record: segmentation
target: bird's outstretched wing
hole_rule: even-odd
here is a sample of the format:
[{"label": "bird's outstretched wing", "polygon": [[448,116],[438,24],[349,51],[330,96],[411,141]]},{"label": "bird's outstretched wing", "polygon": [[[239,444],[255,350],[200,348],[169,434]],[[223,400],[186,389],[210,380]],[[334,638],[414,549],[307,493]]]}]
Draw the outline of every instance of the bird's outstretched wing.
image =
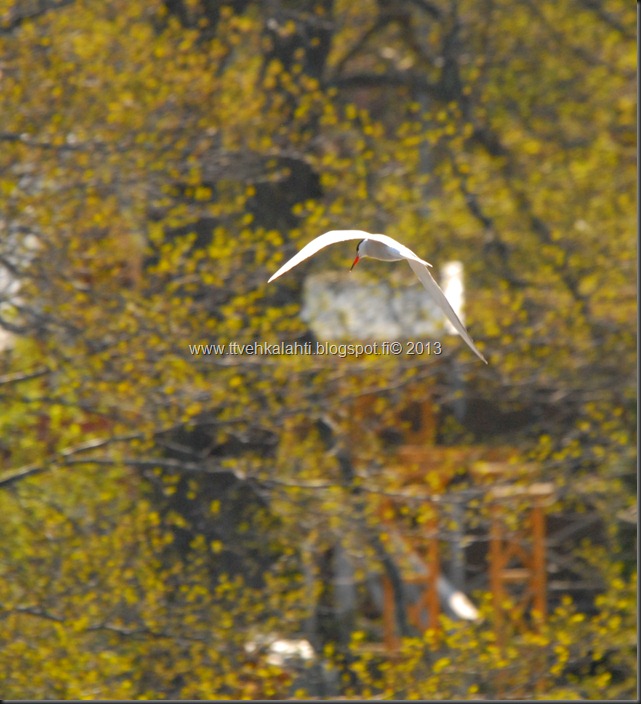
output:
[{"label": "bird's outstretched wing", "polygon": [[477,348],[468,333],[465,327],[450,304],[442,290],[429,271],[424,265],[412,259],[407,259],[409,265],[425,288],[470,348],[481,360],[487,364],[488,362]]},{"label": "bird's outstretched wing", "polygon": [[476,355],[487,365],[487,361],[475,346],[465,327],[458,317],[441,289],[428,270],[429,263],[421,259],[412,251],[389,236],[378,234],[372,234],[359,230],[333,230],[319,236],[310,242],[271,276],[267,283],[271,282],[329,245],[344,241],[369,239],[380,242],[395,250],[401,257],[406,259],[411,268],[460,335]]},{"label": "bird's outstretched wing", "polygon": [[432,265],[417,256],[414,252],[389,236],[381,234],[373,234],[360,230],[332,230],[317,237],[309,243],[293,257],[284,264],[268,281],[269,283],[329,245],[345,241],[367,239],[382,243],[397,253],[400,257],[428,266]]},{"label": "bird's outstretched wing", "polygon": [[332,230],[317,237],[305,246],[270,277],[268,283],[274,280],[293,268],[322,249],[332,244],[344,241],[353,240],[360,240],[372,237],[369,233],[358,230]]}]

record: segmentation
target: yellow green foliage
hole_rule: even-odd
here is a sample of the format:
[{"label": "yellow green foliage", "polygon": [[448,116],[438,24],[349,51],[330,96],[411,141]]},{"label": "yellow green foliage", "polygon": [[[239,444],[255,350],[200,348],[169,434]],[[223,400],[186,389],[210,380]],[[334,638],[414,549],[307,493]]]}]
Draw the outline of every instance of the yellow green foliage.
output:
[{"label": "yellow green foliage", "polygon": [[[483,618],[478,624],[443,621],[441,630],[404,638],[393,655],[373,646],[372,632],[356,627],[348,644],[320,644],[332,696],[423,699],[528,698],[636,698],[636,575],[627,522],[635,502],[636,313],[634,11],[624,0],[579,3],[448,0],[397,3],[306,0],[299,3],[88,1],[19,2],[0,1],[0,335],[0,695],[7,698],[269,698],[309,696],[306,681],[270,658],[261,638],[300,637],[325,595],[324,555],[339,542],[353,556],[360,582],[381,559],[372,535],[388,546],[379,511],[379,498],[402,490],[402,479],[385,470],[392,456],[380,429],[404,430],[395,407],[433,396],[447,406],[449,390],[441,369],[456,369],[470,399],[481,399],[504,414],[530,414],[517,431],[499,429],[490,442],[510,446],[558,490],[554,511],[594,511],[605,533],[577,548],[576,557],[600,592],[588,614],[564,599],[538,631],[497,634],[489,596],[479,592]],[[302,270],[268,287],[266,280],[296,248],[327,229],[348,227],[389,233],[437,265],[453,258],[465,262],[467,324],[491,364],[483,369],[456,337],[447,336],[442,358],[230,355],[229,343],[294,341],[307,331],[299,313]],[[478,445],[487,439],[443,410],[441,441]],[[304,269],[348,267],[344,249],[336,248]],[[434,515],[414,501],[401,519],[409,526],[429,524]],[[233,562],[256,560],[258,574],[232,573]],[[469,522],[487,523],[486,507],[469,504]],[[376,396],[355,424],[353,401]],[[225,345],[227,353],[195,354],[199,344]],[[372,261],[371,275],[404,276]],[[329,41],[320,71],[310,56]],[[339,429],[329,444],[317,420]],[[288,64],[276,50],[298,41]],[[438,491],[440,474],[427,476],[425,490]],[[216,493],[227,479],[236,489]]]}]

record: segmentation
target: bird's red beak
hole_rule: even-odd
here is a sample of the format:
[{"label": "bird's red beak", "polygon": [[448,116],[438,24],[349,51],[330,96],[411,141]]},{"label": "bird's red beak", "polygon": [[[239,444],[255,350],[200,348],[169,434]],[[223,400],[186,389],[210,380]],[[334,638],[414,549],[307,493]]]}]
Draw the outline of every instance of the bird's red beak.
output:
[{"label": "bird's red beak", "polygon": [[361,256],[357,255],[353,262],[352,266],[350,267],[350,271],[354,270],[353,269],[359,261]]}]

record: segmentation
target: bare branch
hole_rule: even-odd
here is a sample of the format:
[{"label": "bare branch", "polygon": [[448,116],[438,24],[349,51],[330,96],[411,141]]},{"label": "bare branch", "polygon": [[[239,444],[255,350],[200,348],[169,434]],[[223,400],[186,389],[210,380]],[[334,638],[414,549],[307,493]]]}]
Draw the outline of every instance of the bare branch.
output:
[{"label": "bare branch", "polygon": [[11,374],[0,377],[0,385],[6,385],[28,381],[45,376],[50,373],[51,370],[47,368],[42,368],[32,372]]},{"label": "bare branch", "polygon": [[87,152],[106,151],[108,147],[107,143],[97,142],[89,142],[69,143],[71,142],[57,143],[39,141],[26,134],[20,134],[13,132],[0,132],[0,141],[24,144],[26,146],[46,150],[51,150],[60,152],[67,151],[83,151]]},{"label": "bare branch", "polygon": [[410,3],[422,10],[433,18],[436,19],[440,19],[442,15],[441,10],[435,5],[427,0],[406,0]]},{"label": "bare branch", "polygon": [[363,72],[344,76],[338,76],[330,80],[329,84],[339,88],[382,87],[386,86],[397,87],[406,87],[423,91],[436,96],[440,94],[437,84],[429,82],[423,74],[411,73],[391,73],[381,74],[375,73]]},{"label": "bare branch", "polygon": [[[65,449],[45,462],[23,466],[11,474],[7,476],[0,478],[0,487],[6,487],[28,477],[43,473],[60,464],[60,458],[65,459],[80,453],[106,446],[111,443],[136,439],[142,437],[141,433],[127,435],[108,438],[94,439],[77,446]],[[63,462],[63,464],[70,464],[70,462]]]}]

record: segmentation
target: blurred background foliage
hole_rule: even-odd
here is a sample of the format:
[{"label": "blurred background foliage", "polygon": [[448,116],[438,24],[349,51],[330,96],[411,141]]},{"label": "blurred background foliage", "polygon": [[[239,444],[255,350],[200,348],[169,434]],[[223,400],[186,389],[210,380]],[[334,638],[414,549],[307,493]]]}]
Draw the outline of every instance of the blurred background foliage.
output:
[{"label": "blurred background foliage", "polygon": [[[0,510],[4,516],[0,546],[0,693],[7,698],[270,698],[318,696],[401,698],[636,698],[636,463],[635,13],[625,0],[482,0],[271,0],[112,0],[3,0],[0,6]],[[430,397],[438,412],[437,445],[509,447],[556,488],[555,516],[589,514],[595,527],[565,558],[591,587],[554,598],[544,629],[497,641],[486,582],[475,595],[485,619],[476,624],[443,620],[443,635],[407,633],[394,655],[366,647],[373,637],[358,619],[346,629],[332,617],[328,556],[338,543],[350,554],[362,579],[389,557],[376,501],[399,487],[385,467],[402,425],[395,408]],[[482,366],[456,338],[448,337],[440,358],[194,355],[189,345],[311,340],[299,313],[303,277],[314,269],[347,267],[346,249],[338,247],[268,287],[265,282],[280,264],[313,236],[338,227],[388,233],[436,264],[455,258],[465,263],[467,327],[490,362]],[[263,643],[276,638],[308,638],[320,656],[300,674],[274,660]],[[351,427],[352,402],[375,393],[369,413]],[[372,275],[400,276],[391,269],[367,262]],[[482,525],[488,514],[477,504],[468,518]],[[465,412],[456,411],[464,387]]]}]

